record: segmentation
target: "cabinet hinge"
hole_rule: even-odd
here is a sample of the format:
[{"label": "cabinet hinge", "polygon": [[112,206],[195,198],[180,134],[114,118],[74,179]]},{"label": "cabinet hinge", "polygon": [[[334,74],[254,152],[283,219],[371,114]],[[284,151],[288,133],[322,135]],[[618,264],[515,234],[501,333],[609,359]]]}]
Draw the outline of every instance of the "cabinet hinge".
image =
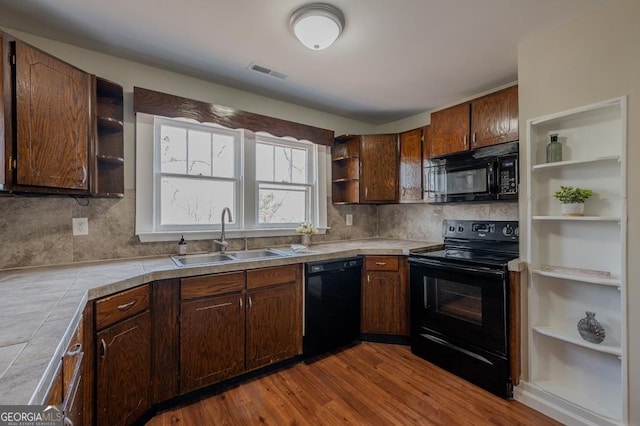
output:
[{"label": "cabinet hinge", "polygon": [[13,171],[16,170],[17,166],[17,161],[11,155],[8,160],[9,161],[8,165],[8,169],[9,171]]}]

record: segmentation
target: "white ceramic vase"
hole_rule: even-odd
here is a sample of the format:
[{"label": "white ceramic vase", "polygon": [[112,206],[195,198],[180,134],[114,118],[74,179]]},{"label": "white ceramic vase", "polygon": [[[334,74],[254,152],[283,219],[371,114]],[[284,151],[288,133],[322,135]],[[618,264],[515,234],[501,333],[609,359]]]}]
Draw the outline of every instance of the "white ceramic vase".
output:
[{"label": "white ceramic vase", "polygon": [[565,216],[583,216],[584,214],[584,203],[563,203],[562,205],[561,203],[562,215]]},{"label": "white ceramic vase", "polygon": [[311,235],[302,234],[301,237],[301,244],[307,247],[309,247],[311,244]]}]

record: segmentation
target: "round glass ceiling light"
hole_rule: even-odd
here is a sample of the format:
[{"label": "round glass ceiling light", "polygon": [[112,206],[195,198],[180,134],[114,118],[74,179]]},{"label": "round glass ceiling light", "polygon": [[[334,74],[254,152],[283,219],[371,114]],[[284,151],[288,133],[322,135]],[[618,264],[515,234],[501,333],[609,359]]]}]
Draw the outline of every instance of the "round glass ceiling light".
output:
[{"label": "round glass ceiling light", "polygon": [[328,4],[322,3],[312,3],[303,6],[293,12],[290,19],[290,23],[296,36],[305,47],[314,50],[321,50],[330,46],[338,37],[341,33],[344,27],[344,16],[340,10]]}]

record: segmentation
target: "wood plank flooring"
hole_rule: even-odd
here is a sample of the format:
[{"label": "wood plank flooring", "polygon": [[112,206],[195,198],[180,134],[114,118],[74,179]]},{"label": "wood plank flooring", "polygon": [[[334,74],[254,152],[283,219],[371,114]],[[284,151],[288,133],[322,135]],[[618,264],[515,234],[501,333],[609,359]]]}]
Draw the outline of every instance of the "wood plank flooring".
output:
[{"label": "wood plank flooring", "polygon": [[161,413],[148,422],[147,426],[262,425],[447,425],[556,425],[560,424],[516,401],[503,400],[411,354],[409,347],[403,346],[364,342],[310,364],[301,363],[287,369],[256,378],[224,392],[192,404]]}]

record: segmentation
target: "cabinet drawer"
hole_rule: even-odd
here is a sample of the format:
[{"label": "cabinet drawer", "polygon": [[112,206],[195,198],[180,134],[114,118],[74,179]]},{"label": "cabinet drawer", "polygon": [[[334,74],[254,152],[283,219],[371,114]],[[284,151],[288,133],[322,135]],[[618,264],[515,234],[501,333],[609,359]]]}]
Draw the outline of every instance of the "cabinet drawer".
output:
[{"label": "cabinet drawer", "polygon": [[281,284],[289,283],[298,281],[300,266],[298,265],[289,265],[291,266],[286,266],[267,268],[247,271],[247,288],[250,289],[265,287]]},{"label": "cabinet drawer", "polygon": [[365,269],[369,271],[379,270],[380,271],[399,271],[399,260],[397,256],[367,256],[365,259]]},{"label": "cabinet drawer", "polygon": [[200,276],[181,279],[180,299],[185,300],[208,296],[240,291],[244,290],[245,280],[245,272],[228,273]]},{"label": "cabinet drawer", "polygon": [[97,301],[96,304],[96,328],[101,329],[147,309],[149,305],[149,285],[143,285]]}]

